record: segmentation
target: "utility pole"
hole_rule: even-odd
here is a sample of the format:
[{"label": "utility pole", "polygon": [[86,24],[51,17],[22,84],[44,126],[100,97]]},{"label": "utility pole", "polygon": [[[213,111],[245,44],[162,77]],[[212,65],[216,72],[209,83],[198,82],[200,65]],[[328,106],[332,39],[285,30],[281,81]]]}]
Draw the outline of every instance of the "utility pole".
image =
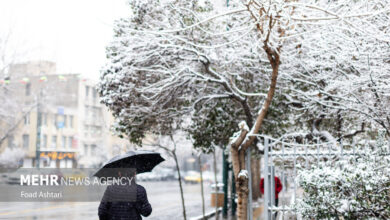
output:
[{"label": "utility pole", "polygon": [[222,153],[223,167],[223,183],[224,201],[222,214],[223,218],[227,218],[228,214],[228,177],[229,167],[228,162],[226,158],[225,152],[223,149]]},{"label": "utility pole", "polygon": [[40,148],[41,142],[40,144],[41,136],[41,131],[42,117],[40,109],[40,99],[41,91],[40,91],[37,97],[37,126],[36,143],[36,159],[35,157],[36,163],[36,167],[39,168],[40,166]]}]

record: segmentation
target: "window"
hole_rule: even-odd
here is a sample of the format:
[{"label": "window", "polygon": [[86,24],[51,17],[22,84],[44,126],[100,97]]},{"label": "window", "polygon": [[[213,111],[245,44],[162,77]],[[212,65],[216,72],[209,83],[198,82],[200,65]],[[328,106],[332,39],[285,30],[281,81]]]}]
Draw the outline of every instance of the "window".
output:
[{"label": "window", "polygon": [[55,135],[53,136],[52,137],[52,141],[51,148],[56,148],[57,142],[57,136]]},{"label": "window", "polygon": [[85,106],[85,118],[88,118],[89,114],[89,108],[86,104]]},{"label": "window", "polygon": [[54,114],[54,121],[53,119],[54,123],[54,125],[57,129],[58,120],[56,119],[58,119],[57,114]]},{"label": "window", "polygon": [[88,145],[84,144],[84,155],[88,155]]},{"label": "window", "polygon": [[48,126],[47,125],[47,113],[42,113],[42,125]]},{"label": "window", "polygon": [[41,121],[40,122],[41,126],[43,124],[43,120],[42,116],[43,114],[39,112],[38,115],[38,119],[39,117]]},{"label": "window", "polygon": [[67,127],[67,116],[65,115],[63,115],[63,121],[64,125],[63,123],[64,127]]},{"label": "window", "polygon": [[101,115],[102,109],[99,107],[94,108],[97,110],[95,110],[96,112],[97,117],[101,117],[102,113]]},{"label": "window", "polygon": [[112,150],[112,154],[115,155],[119,155],[120,153],[121,148],[120,147],[119,145],[113,145]]},{"label": "window", "polygon": [[30,96],[31,92],[31,85],[29,82],[27,85],[26,83],[26,87],[25,94],[26,96]]},{"label": "window", "polygon": [[95,107],[93,107],[92,110],[92,117],[95,121],[96,120],[98,116],[99,108]]},{"label": "window", "polygon": [[43,135],[41,143],[41,146],[45,148],[47,147],[47,135]]},{"label": "window", "polygon": [[96,108],[92,107],[90,109],[90,116],[92,119],[93,120],[97,119],[96,118],[95,109]]},{"label": "window", "polygon": [[84,131],[84,135],[87,136],[89,133],[89,129],[90,129],[88,125],[85,125]]},{"label": "window", "polygon": [[96,150],[97,146],[95,145],[91,145],[91,156],[96,156],[96,152],[97,148]]},{"label": "window", "polygon": [[68,148],[72,148],[73,146],[73,137],[69,137],[68,140]]},{"label": "window", "polygon": [[92,90],[93,99],[95,100],[97,96],[97,91],[94,87]]},{"label": "window", "polygon": [[85,89],[85,95],[87,99],[89,95],[89,86],[86,86]]},{"label": "window", "polygon": [[8,148],[13,148],[14,146],[14,136],[13,135],[9,135],[8,138]]},{"label": "window", "polygon": [[29,125],[30,123],[30,115],[28,112],[24,117],[24,123],[25,125]]},{"label": "window", "polygon": [[25,134],[24,134],[22,138],[23,140],[23,147],[24,149],[28,149],[29,145],[29,135]]},{"label": "window", "polygon": [[69,119],[70,127],[73,128],[73,116],[69,116]]},{"label": "window", "polygon": [[96,133],[97,135],[101,135],[102,133],[102,127],[100,126],[96,126]]},{"label": "window", "polygon": [[62,148],[66,148],[66,139],[68,139],[64,136],[62,136],[62,140],[61,144],[62,142],[61,146]]}]

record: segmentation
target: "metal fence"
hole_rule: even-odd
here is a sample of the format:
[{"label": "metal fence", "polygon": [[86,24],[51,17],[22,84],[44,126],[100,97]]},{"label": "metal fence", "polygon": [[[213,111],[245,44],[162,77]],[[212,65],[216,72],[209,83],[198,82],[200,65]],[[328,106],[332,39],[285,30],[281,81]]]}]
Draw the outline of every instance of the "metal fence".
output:
[{"label": "metal fence", "polygon": [[[297,215],[291,207],[302,194],[297,184],[297,169],[298,165],[302,169],[310,168],[313,164],[317,164],[328,161],[335,161],[345,159],[352,156],[353,157],[363,153],[367,153],[371,146],[367,143],[362,145],[353,144],[345,145],[337,142],[329,143],[330,142],[322,143],[319,138],[309,143],[298,143],[292,140],[277,140],[266,136],[256,135],[264,141],[264,164],[263,168],[264,188],[264,219],[270,220],[274,220],[277,211],[277,219],[300,219],[300,216]],[[275,175],[282,181],[283,188],[279,195],[279,203],[277,207],[275,204]]]}]

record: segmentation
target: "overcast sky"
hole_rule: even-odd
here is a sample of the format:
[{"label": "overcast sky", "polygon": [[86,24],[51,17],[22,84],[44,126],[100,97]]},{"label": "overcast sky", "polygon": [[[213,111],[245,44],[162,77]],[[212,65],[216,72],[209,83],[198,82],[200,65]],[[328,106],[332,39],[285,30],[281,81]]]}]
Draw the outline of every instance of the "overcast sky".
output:
[{"label": "overcast sky", "polygon": [[12,30],[12,48],[18,49],[23,48],[23,51],[28,51],[27,59],[40,60],[49,60],[57,62],[57,70],[61,73],[80,73],[90,78],[98,79],[99,71],[105,60],[105,47],[112,38],[112,24],[115,19],[129,15],[130,10],[126,3],[128,0],[0,0],[0,33],[3,34]]}]

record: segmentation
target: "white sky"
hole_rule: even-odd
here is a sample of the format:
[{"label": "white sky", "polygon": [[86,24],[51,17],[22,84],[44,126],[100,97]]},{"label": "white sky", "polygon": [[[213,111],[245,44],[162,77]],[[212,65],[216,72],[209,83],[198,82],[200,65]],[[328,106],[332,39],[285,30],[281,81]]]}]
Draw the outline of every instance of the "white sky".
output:
[{"label": "white sky", "polygon": [[112,24],[115,19],[129,15],[130,10],[126,0],[0,0],[0,34],[8,33],[12,29],[12,49],[22,49],[29,52],[22,58],[34,60],[48,60],[57,62],[57,71],[61,73],[80,73],[89,78],[98,79],[99,75],[99,71],[105,60],[105,47],[110,41],[112,37]]}]

